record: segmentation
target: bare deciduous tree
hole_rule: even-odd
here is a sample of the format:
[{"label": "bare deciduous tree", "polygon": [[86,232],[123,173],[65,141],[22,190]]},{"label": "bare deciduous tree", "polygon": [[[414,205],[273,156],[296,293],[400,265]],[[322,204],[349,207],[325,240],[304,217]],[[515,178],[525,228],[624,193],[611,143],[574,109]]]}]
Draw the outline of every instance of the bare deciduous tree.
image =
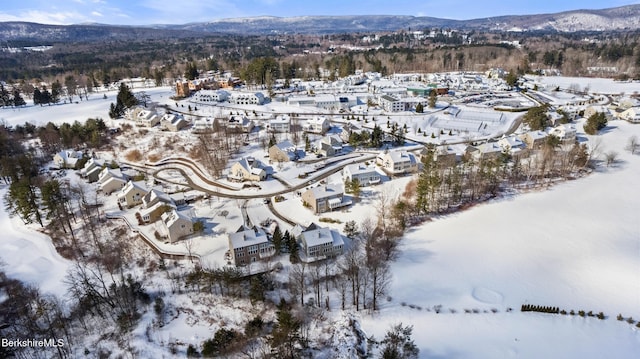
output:
[{"label": "bare deciduous tree", "polygon": [[638,138],[635,134],[628,138],[627,145],[625,148],[627,150],[633,155],[640,149],[640,143]]}]

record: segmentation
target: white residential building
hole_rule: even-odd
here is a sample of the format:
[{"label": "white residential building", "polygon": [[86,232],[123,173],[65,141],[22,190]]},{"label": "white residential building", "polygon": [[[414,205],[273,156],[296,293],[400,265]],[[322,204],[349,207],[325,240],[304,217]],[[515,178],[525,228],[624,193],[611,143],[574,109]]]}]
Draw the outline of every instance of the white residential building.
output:
[{"label": "white residential building", "polygon": [[377,171],[375,166],[367,166],[363,164],[354,164],[346,166],[343,170],[343,180],[351,182],[356,178],[361,186],[368,186],[373,184],[377,184],[381,182],[381,176]]},{"label": "white residential building", "polygon": [[192,98],[194,102],[204,103],[208,103],[223,102],[228,100],[230,96],[229,92],[222,90],[200,90],[194,94]]},{"label": "white residential building", "polygon": [[383,95],[378,98],[378,102],[381,107],[386,111],[391,112],[398,112],[405,111],[405,103],[399,100],[392,96],[388,95]]},{"label": "white residential building", "polygon": [[411,153],[404,151],[387,151],[378,155],[376,159],[377,164],[387,173],[393,175],[397,175],[416,172],[418,169],[418,163],[415,156]]},{"label": "white residential building", "polygon": [[59,152],[54,155],[53,160],[55,164],[58,168],[68,168],[72,169],[75,168],[76,164],[83,156],[83,151],[78,151],[72,150],[64,150]]},{"label": "white residential building", "polygon": [[576,128],[574,124],[563,124],[556,127],[551,131],[551,135],[558,137],[562,141],[568,143],[575,141],[577,136],[577,132]]},{"label": "white residential building", "polygon": [[521,139],[514,135],[506,136],[499,140],[498,144],[502,149],[504,151],[512,155],[515,155],[526,148],[526,145]]},{"label": "white residential building", "polygon": [[281,133],[286,133],[290,131],[291,122],[290,117],[290,116],[286,115],[279,115],[274,119],[269,120],[269,130],[270,132]]},{"label": "white residential building", "polygon": [[158,115],[154,111],[146,110],[142,110],[137,113],[135,120],[136,125],[143,127],[152,127],[157,125],[160,123],[160,119]]},{"label": "white residential building", "polygon": [[632,107],[620,113],[620,118],[632,123],[640,123],[640,107]]},{"label": "white residential building", "polygon": [[174,209],[172,211],[163,213],[161,216],[162,223],[165,235],[169,240],[169,242],[173,243],[193,233],[193,224],[192,219]]},{"label": "white residential building", "polygon": [[307,121],[303,129],[303,130],[307,132],[319,134],[323,134],[327,132],[331,127],[330,121],[324,116],[317,116]]},{"label": "white residential building", "polygon": [[211,118],[200,118],[196,120],[195,120],[191,129],[192,133],[205,133],[213,131],[215,123],[215,120]]},{"label": "white residential building", "polygon": [[259,92],[253,93],[233,92],[230,97],[229,102],[234,104],[241,105],[260,105],[264,104],[265,98],[263,94]]}]

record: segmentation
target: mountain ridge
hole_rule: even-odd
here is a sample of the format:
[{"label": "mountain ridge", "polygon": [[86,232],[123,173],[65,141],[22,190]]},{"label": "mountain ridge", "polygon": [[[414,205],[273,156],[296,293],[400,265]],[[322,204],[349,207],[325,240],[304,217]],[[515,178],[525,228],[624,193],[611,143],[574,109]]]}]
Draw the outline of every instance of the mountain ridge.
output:
[{"label": "mountain ridge", "polygon": [[333,16],[303,16],[289,17],[265,16],[219,19],[209,21],[179,24],[125,25],[93,24],[59,25],[50,25],[25,22],[0,22],[0,41],[28,40],[35,41],[66,41],[119,40],[176,37],[176,38],[202,36],[209,34],[263,35],[270,34],[324,34],[358,32],[375,32],[396,31],[404,29],[447,28],[463,30],[532,31],[549,31],[568,32],[591,31],[624,31],[640,29],[640,4],[595,10],[585,9],[546,14],[528,15],[508,15],[466,20],[459,20],[422,16],[400,15],[355,15]]}]

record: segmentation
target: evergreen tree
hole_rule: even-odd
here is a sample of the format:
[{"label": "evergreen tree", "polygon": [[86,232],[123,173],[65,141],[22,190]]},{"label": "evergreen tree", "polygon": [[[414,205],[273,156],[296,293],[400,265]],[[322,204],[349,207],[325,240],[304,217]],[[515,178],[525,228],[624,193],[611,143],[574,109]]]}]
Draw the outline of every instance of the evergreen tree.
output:
[{"label": "evergreen tree", "polygon": [[33,93],[33,97],[34,105],[42,104],[42,94],[39,88],[35,87]]},{"label": "evergreen tree", "polygon": [[283,236],[279,226],[277,226],[274,231],[272,238],[272,240],[276,253],[276,255],[280,254],[283,246]]},{"label": "evergreen tree", "polygon": [[289,305],[282,299],[279,305],[276,313],[277,317],[277,322],[271,335],[271,345],[277,357],[284,359],[294,359],[299,357],[300,351],[299,346],[303,343],[300,335],[301,323],[293,314]]},{"label": "evergreen tree", "polygon": [[590,135],[595,135],[599,131],[604,128],[607,124],[607,120],[605,114],[601,112],[599,112],[590,116],[584,126],[585,132]]},{"label": "evergreen tree", "polygon": [[193,80],[197,78],[198,76],[198,71],[197,66],[195,62],[189,62],[191,63],[187,63],[187,64],[184,76],[187,80]]},{"label": "evergreen tree", "polygon": [[277,141],[275,137],[275,134],[272,134],[269,140],[268,148],[269,146],[269,148],[277,144]]},{"label": "evergreen tree", "polygon": [[371,147],[377,148],[381,146],[382,144],[383,136],[383,132],[381,128],[375,124],[372,133],[371,132],[370,143]]},{"label": "evergreen tree", "polygon": [[11,106],[13,103],[12,99],[11,99],[9,91],[6,89],[3,83],[0,83],[0,107]]},{"label": "evergreen tree", "polygon": [[419,349],[411,338],[413,326],[409,326],[403,327],[401,322],[400,324],[394,326],[385,334],[385,338],[381,342],[384,346],[381,352],[381,359],[417,359],[419,354]]},{"label": "evergreen tree", "polygon": [[62,93],[62,86],[59,81],[55,80],[57,81],[52,84],[50,100],[50,103],[57,103],[60,101],[60,97]]},{"label": "evergreen tree", "polygon": [[26,106],[26,102],[23,97],[22,97],[19,89],[15,88],[13,92],[13,105],[16,107]]},{"label": "evergreen tree", "polygon": [[529,125],[530,129],[535,131],[538,130],[543,130],[548,127],[550,123],[546,113],[548,109],[548,105],[544,105],[529,109],[525,115],[523,119],[524,122]]},{"label": "evergreen tree", "polygon": [[423,103],[418,103],[416,106],[415,112],[418,113],[422,113],[424,112],[424,108],[422,104]]},{"label": "evergreen tree", "polygon": [[130,108],[138,104],[138,101],[129,88],[126,84],[122,83],[121,82],[116,103],[111,103],[109,113],[110,118],[118,118],[123,116],[126,109]]},{"label": "evergreen tree", "polygon": [[435,108],[437,103],[437,93],[435,89],[431,90],[431,91],[429,95],[428,104],[429,109],[430,108]]},{"label": "evergreen tree", "polygon": [[514,70],[509,71],[509,72],[505,78],[505,82],[506,82],[508,86],[513,87],[517,84],[518,78],[517,74],[512,71]]}]

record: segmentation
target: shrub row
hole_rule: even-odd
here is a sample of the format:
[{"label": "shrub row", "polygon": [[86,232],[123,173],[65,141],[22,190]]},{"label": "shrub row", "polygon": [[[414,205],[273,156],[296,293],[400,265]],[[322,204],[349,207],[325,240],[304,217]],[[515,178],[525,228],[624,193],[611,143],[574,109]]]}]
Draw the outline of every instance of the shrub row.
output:
[{"label": "shrub row", "polygon": [[607,319],[603,312],[599,312],[598,314],[594,314],[593,311],[586,312],[583,310],[579,310],[577,313],[573,310],[567,312],[565,309],[561,310],[557,307],[539,306],[527,304],[523,304],[521,307],[521,312],[527,312],[531,311],[545,313],[566,315],[568,314],[573,316],[577,314],[582,317],[596,317],[601,320]]},{"label": "shrub row", "polygon": [[540,306],[527,304],[523,304],[521,307],[521,311],[523,312],[527,312],[531,311],[538,312],[555,314],[559,314],[560,312],[559,308],[557,307]]}]

